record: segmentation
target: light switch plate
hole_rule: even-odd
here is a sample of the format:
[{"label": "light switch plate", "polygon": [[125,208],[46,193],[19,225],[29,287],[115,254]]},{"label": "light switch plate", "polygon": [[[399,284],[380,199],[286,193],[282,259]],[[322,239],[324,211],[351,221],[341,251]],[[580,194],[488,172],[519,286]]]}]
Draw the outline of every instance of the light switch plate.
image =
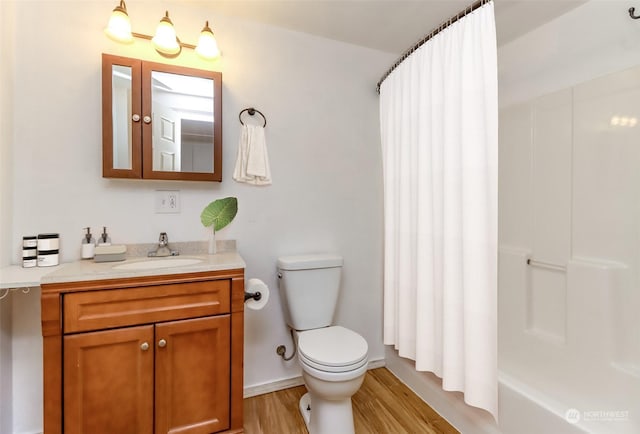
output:
[{"label": "light switch plate", "polygon": [[156,190],[155,194],[155,213],[180,213],[180,199],[179,190]]}]

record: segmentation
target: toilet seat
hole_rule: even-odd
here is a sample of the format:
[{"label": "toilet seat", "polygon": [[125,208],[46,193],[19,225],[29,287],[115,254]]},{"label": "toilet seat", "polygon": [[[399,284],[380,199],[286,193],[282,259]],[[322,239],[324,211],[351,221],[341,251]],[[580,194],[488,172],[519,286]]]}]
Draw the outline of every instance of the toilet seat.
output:
[{"label": "toilet seat", "polygon": [[298,334],[298,350],[301,363],[321,371],[338,373],[356,370],[367,363],[368,345],[365,339],[356,332],[340,326],[332,326],[318,329],[303,331]]}]

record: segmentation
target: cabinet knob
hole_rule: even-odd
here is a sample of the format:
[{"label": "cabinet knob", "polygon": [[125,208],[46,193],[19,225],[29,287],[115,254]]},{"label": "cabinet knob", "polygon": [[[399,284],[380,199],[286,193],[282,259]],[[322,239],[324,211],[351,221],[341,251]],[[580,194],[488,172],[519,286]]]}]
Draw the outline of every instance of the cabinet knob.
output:
[{"label": "cabinet knob", "polygon": [[158,342],[158,346],[161,348],[164,348],[167,344],[166,340],[162,339],[161,338]]},{"label": "cabinet knob", "polygon": [[139,122],[140,120],[140,115],[138,114],[133,114],[132,116],[132,120],[135,122]]},{"label": "cabinet knob", "polygon": [[151,117],[149,116],[144,116],[143,121],[143,122],[147,124],[151,123]]},{"label": "cabinet knob", "polygon": [[147,342],[143,342],[140,346],[140,347],[142,351],[147,351],[149,348],[149,344]]}]

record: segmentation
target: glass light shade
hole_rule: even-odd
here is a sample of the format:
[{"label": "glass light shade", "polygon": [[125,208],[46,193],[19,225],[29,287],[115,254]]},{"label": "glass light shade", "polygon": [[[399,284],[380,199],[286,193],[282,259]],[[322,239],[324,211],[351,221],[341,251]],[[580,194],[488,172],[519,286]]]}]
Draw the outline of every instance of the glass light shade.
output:
[{"label": "glass light shade", "polygon": [[208,20],[205,25],[200,34],[197,46],[195,50],[198,55],[203,58],[207,60],[212,60],[220,56],[220,51],[218,47],[217,42],[212,31],[209,27]]},{"label": "glass light shade", "polygon": [[112,13],[107,26],[104,31],[107,36],[116,41],[124,43],[133,43],[133,37],[131,31],[131,24],[125,7],[124,1],[121,1],[119,6],[115,7]]},{"label": "glass light shade", "polygon": [[170,55],[174,55],[180,52],[181,48],[177,40],[175,29],[168,15],[167,11],[164,16],[158,24],[155,35],[152,39],[153,44],[156,50],[161,53]]}]

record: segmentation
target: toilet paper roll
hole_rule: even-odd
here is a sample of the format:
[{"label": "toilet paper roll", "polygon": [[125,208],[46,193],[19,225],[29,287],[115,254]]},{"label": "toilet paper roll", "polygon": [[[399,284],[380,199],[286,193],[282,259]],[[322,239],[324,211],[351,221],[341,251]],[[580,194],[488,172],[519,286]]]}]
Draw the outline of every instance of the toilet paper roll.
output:
[{"label": "toilet paper roll", "polygon": [[261,280],[256,278],[252,278],[247,281],[245,291],[252,294],[256,292],[261,292],[261,299],[257,300],[251,299],[246,302],[246,307],[253,310],[259,310],[263,308],[267,303],[269,299],[269,289],[267,285]]}]

